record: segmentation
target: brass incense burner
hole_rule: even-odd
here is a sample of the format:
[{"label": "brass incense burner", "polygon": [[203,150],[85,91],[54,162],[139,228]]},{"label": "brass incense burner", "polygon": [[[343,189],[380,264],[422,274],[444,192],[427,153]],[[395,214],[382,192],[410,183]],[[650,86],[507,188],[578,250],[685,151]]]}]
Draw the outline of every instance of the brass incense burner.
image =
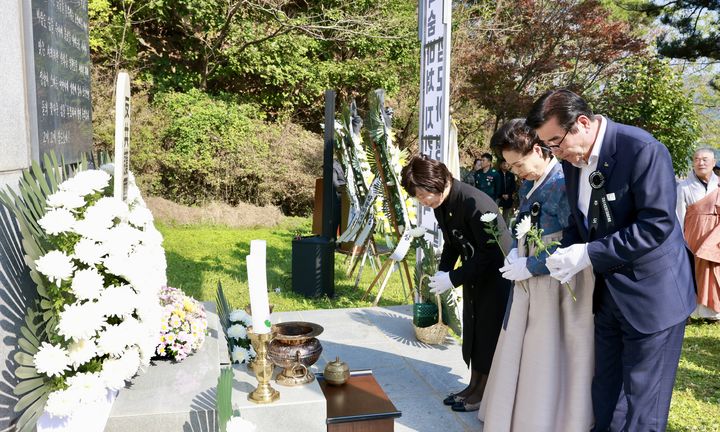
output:
[{"label": "brass incense burner", "polygon": [[314,323],[298,321],[279,323],[273,326],[274,336],[268,347],[268,358],[276,365],[284,369],[276,377],[276,383],[286,386],[295,386],[310,383],[315,379],[314,374],[309,369],[319,358],[323,348],[316,337],[323,332],[323,327]]},{"label": "brass incense burner", "polygon": [[337,386],[342,385],[349,379],[350,375],[349,367],[346,363],[341,361],[339,357],[336,357],[336,360],[331,362],[327,363],[324,370],[323,377],[328,384],[337,385]]}]

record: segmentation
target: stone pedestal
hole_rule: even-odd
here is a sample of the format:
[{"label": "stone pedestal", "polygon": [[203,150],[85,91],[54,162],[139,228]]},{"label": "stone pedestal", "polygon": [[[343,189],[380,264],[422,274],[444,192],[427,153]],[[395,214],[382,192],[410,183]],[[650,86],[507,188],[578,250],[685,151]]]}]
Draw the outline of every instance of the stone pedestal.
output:
[{"label": "stone pedestal", "polygon": [[205,301],[204,305],[207,313],[209,334],[200,350],[179,363],[168,361],[156,361],[144,372],[134,378],[130,387],[121,390],[113,406],[105,430],[109,432],[142,431],[156,431],[213,432],[218,430],[215,411],[216,403],[216,389],[222,360],[227,362],[227,350],[224,337],[216,312],[215,303]]},{"label": "stone pedestal", "polygon": [[[326,423],[327,413],[325,397],[316,378],[312,383],[293,387],[287,387],[277,384],[273,378],[271,385],[280,392],[280,400],[269,404],[255,404],[247,399],[248,394],[258,385],[257,380],[244,364],[233,366],[234,372],[233,395],[233,408],[239,410],[241,417],[255,424],[258,432],[289,432],[293,431],[314,432],[326,432],[327,428]],[[275,375],[279,372],[280,368],[276,368]]]}]

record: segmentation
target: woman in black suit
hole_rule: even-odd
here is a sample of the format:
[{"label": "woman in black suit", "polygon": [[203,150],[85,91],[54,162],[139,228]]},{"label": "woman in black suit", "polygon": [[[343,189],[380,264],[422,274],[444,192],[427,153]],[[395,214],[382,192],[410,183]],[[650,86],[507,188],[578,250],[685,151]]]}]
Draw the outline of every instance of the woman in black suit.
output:
[{"label": "woman in black suit", "polygon": [[[488,195],[471,186],[454,179],[443,163],[421,156],[414,156],[402,170],[402,185],[410,196],[416,197],[421,204],[434,209],[434,213],[443,234],[444,244],[438,271],[431,279],[431,293],[439,294],[457,286],[463,285],[463,358],[471,369],[471,378],[468,387],[447,397],[443,402],[456,411],[474,411],[478,409],[484,390],[502,323],[511,282],[501,277],[499,268],[503,266],[504,256],[498,244],[489,242],[492,238],[485,230],[485,223],[481,221],[481,215],[490,212],[499,215],[498,205]],[[502,250],[508,251],[511,244],[510,235],[502,218],[498,216],[496,220],[499,229]],[[455,267],[459,257],[461,261],[460,267]]]}]

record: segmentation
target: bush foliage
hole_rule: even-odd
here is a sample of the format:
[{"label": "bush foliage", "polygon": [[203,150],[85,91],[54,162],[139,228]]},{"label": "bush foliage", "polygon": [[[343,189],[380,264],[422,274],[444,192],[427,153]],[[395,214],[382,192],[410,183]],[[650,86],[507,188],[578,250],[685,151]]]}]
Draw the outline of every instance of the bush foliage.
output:
[{"label": "bush foliage", "polygon": [[[159,93],[151,102],[147,93],[139,92],[132,97],[131,166],[145,192],[187,205],[200,205],[215,201],[221,201],[233,205],[243,202],[260,206],[275,205],[288,215],[305,215],[312,210],[315,177],[321,175],[322,141],[320,137],[292,123],[268,123],[263,120],[264,115],[254,105],[237,103],[227,96],[213,97],[196,89],[185,93]],[[96,96],[95,123],[95,147],[100,150],[111,150],[113,141],[111,98],[107,95]]]}]

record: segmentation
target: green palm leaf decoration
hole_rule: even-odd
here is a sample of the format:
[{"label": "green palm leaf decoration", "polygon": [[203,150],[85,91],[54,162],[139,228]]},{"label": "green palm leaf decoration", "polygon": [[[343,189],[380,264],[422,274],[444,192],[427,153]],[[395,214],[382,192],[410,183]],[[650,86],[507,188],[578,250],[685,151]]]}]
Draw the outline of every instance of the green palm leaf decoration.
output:
[{"label": "green palm leaf decoration", "polygon": [[232,391],[233,371],[232,367],[226,367],[221,370],[218,380],[217,389],[216,405],[219,427],[220,432],[226,432],[226,427],[228,422],[233,415],[232,404]]},{"label": "green palm leaf decoration", "polygon": [[219,320],[225,337],[228,342],[228,349],[231,349],[230,341],[227,335],[227,330],[230,326],[230,317],[231,309],[225,295],[220,281],[218,281],[218,285],[216,293],[216,302]]},{"label": "green palm leaf decoration", "polygon": [[49,333],[53,333],[57,320],[47,288],[43,279],[36,270],[35,261],[47,252],[49,242],[47,236],[37,223],[46,213],[45,204],[47,197],[58,190],[58,185],[71,176],[75,170],[84,170],[88,167],[87,157],[83,154],[79,163],[74,167],[66,165],[63,159],[58,160],[55,153],[44,154],[42,167],[35,161],[23,171],[17,189],[6,188],[0,191],[0,201],[15,217],[22,240],[24,260],[30,271],[30,278],[36,284],[38,296],[34,303],[28,307],[24,325],[18,338],[19,350],[14,357],[17,367],[15,372],[18,382],[13,393],[20,398],[13,410],[17,413],[22,412],[17,424],[17,430],[21,432],[34,430],[36,422],[43,411],[49,393],[58,385],[43,374],[39,374],[35,368],[33,358],[42,342],[49,340]]},{"label": "green palm leaf decoration", "polygon": [[[19,351],[15,354],[14,359],[18,365],[15,371],[15,375],[19,380],[13,392],[19,399],[14,408],[15,413],[22,413],[17,424],[18,432],[33,431],[38,418],[42,414],[48,395],[53,389],[53,381],[43,374],[38,373],[34,365],[33,358],[43,340],[47,339],[45,332],[45,324],[40,315],[31,308],[28,308],[25,319],[25,325],[21,327],[21,334],[18,338]],[[38,310],[39,305],[35,304]]]}]

